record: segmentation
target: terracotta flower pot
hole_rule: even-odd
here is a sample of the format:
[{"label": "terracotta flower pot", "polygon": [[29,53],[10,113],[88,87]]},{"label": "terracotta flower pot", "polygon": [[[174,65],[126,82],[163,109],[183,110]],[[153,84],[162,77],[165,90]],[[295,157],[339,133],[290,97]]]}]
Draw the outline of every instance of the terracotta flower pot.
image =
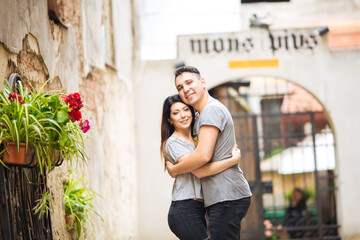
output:
[{"label": "terracotta flower pot", "polygon": [[[10,142],[5,144],[5,150],[3,158],[3,162],[8,164],[19,165],[29,165],[32,159],[28,157],[26,157],[26,144],[24,143],[20,143],[20,146],[19,151],[18,153],[17,145],[16,143]],[[29,148],[28,150],[27,154],[29,152]]]},{"label": "terracotta flower pot", "polygon": [[67,231],[72,231],[70,230],[74,229],[75,221],[73,215],[70,213],[65,213],[65,219],[66,227]]}]

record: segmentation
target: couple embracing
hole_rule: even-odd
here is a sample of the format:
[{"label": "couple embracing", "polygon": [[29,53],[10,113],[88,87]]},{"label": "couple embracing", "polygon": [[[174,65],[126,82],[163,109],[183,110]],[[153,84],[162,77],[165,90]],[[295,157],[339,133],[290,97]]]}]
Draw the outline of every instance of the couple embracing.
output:
[{"label": "couple embracing", "polygon": [[[234,126],[230,113],[226,107],[217,100],[211,97],[207,91],[205,79],[201,77],[200,73],[196,67],[185,66],[175,70],[175,85],[179,94],[171,96],[164,100],[161,127],[161,153],[165,161],[165,166],[171,176],[175,178],[172,195],[172,201],[168,215],[168,224],[173,233],[181,240],[201,240],[205,239],[220,240],[240,239],[241,220],[245,217],[251,202],[251,192],[247,181],[238,165],[241,155],[236,145]],[[208,230],[206,220],[206,213],[208,217]]]}]

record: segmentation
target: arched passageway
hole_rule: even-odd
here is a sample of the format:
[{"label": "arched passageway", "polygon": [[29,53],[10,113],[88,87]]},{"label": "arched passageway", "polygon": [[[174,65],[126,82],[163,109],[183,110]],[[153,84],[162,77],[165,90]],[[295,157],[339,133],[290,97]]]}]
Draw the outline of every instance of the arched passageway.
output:
[{"label": "arched passageway", "polygon": [[336,213],[335,184],[336,177],[334,173],[335,165],[335,154],[333,133],[330,120],[322,104],[306,90],[300,86],[284,79],[264,76],[250,76],[234,81],[226,82],[209,90],[210,94],[226,105],[233,116],[237,140],[242,153],[242,158],[240,166],[249,182],[254,195],[251,207],[242,225],[241,239],[263,239],[267,236],[275,236],[279,238],[316,239],[339,239]]}]

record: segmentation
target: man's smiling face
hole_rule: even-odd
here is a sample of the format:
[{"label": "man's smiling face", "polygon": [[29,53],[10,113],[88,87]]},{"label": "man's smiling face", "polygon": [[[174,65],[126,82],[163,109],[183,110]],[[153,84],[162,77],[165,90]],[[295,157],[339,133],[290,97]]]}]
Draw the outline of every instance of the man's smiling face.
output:
[{"label": "man's smiling face", "polygon": [[206,91],[205,82],[203,78],[201,78],[198,74],[187,72],[185,72],[180,75],[176,77],[175,82],[176,87],[181,98],[185,103],[194,107],[195,107],[199,100],[204,95],[204,91]]}]

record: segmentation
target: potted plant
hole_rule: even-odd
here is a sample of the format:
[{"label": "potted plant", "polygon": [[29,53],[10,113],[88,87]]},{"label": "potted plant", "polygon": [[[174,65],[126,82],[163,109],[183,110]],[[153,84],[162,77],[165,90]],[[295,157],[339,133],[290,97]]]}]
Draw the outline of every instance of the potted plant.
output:
[{"label": "potted plant", "polygon": [[76,235],[78,240],[83,232],[85,238],[86,236],[86,224],[90,224],[92,227],[91,214],[95,214],[103,220],[99,214],[94,208],[92,201],[96,194],[88,185],[84,177],[82,177],[75,179],[74,176],[74,172],[71,168],[69,171],[69,178],[63,182],[64,194],[63,198],[65,207],[65,220],[67,229],[69,230],[76,229]]},{"label": "potted plant", "polygon": [[[9,164],[15,164],[25,166],[36,164],[39,169],[40,174],[46,174],[53,170],[59,159],[71,161],[80,159],[86,161],[87,157],[84,151],[84,141],[90,128],[89,121],[84,119],[81,112],[83,104],[79,93],[66,94],[59,90],[43,91],[47,81],[38,91],[30,85],[25,88],[20,80],[15,88],[9,84],[5,85],[0,93],[0,163],[6,166]],[[10,150],[14,145],[16,149],[14,155],[20,155],[23,151],[27,156],[24,162],[19,163],[9,162],[7,157],[11,152]],[[39,209],[40,216],[42,216],[44,207],[40,207],[48,198],[48,192],[43,192],[43,199],[38,201],[38,206],[33,209]]]},{"label": "potted plant", "polygon": [[[33,110],[31,104],[25,103],[23,95],[27,95],[22,86],[19,89],[19,93],[13,93],[9,85],[6,85],[3,89],[0,95],[0,143],[3,147],[2,155],[4,161],[10,164],[14,164],[25,165],[29,163],[28,159],[25,162],[25,152],[29,151],[29,146],[35,144],[42,138],[40,130],[42,126],[39,122],[45,119],[39,116],[34,117]],[[32,100],[27,99],[27,103]],[[13,159],[15,158],[22,158],[20,159]]]},{"label": "potted plant", "polygon": [[46,83],[37,92],[32,86],[30,91],[20,83],[18,86],[18,93],[13,93],[9,85],[4,86],[0,94],[0,143],[3,147],[2,156],[3,156],[10,143],[16,146],[19,152],[20,146],[24,145],[27,152],[30,147],[34,149],[34,157],[40,169],[41,174],[44,170],[51,171],[54,166],[53,158],[58,154],[63,158],[67,160],[76,159],[80,158],[86,161],[86,156],[84,152],[84,134],[89,130],[90,126],[88,120],[84,120],[80,110],[83,106],[80,95],[76,93],[66,95],[62,92],[57,90],[41,92]]}]

